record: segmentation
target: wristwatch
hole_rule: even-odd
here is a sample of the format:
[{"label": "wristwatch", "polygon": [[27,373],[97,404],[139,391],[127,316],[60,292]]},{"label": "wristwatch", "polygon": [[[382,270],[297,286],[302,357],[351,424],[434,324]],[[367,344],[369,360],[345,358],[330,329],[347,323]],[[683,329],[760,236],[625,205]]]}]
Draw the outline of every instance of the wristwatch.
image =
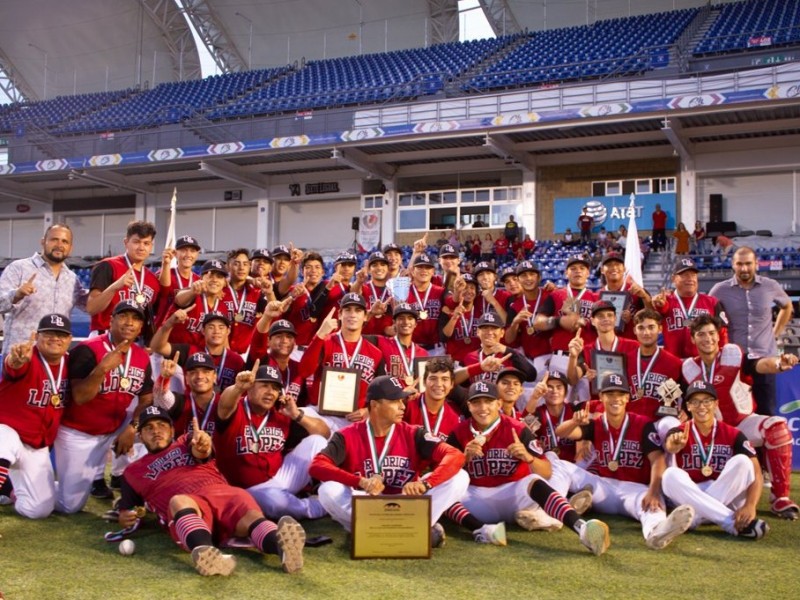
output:
[{"label": "wristwatch", "polygon": [[298,415],[292,420],[296,423],[299,423],[304,418],[305,414],[303,410],[299,408],[299,412]]}]

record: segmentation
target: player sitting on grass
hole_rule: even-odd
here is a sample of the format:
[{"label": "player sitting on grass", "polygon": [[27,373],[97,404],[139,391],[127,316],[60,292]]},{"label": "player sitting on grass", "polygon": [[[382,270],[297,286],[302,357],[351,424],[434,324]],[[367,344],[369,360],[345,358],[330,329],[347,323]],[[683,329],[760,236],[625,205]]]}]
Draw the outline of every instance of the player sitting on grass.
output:
[{"label": "player sitting on grass", "polygon": [[137,513],[133,509],[146,503],[156,512],[163,523],[168,523],[171,537],[191,553],[195,568],[202,575],[228,575],[234,570],[236,562],[232,555],[223,554],[213,544],[213,537],[223,544],[231,538],[248,536],[255,547],[265,553],[279,555],[285,572],[290,573],[302,569],[305,533],[301,525],[289,516],[282,517],[277,525],[266,519],[253,498],[244,490],[229,485],[219,471],[212,456],[211,438],[194,420],[191,439],[185,435],[175,440],[172,422],[166,410],[152,405],[143,411],[139,421],[139,435],[149,454],[127,466],[123,476],[119,523],[126,528],[136,525]]}]

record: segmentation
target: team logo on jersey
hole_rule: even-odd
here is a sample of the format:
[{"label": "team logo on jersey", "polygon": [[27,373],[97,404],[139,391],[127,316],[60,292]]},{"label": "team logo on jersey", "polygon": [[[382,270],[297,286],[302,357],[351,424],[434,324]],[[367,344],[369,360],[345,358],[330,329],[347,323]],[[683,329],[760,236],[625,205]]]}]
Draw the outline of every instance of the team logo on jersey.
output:
[{"label": "team logo on jersey", "polygon": [[532,439],[528,444],[528,449],[532,452],[539,454],[543,454],[544,452],[542,448],[537,439]]},{"label": "team logo on jersey", "polygon": [[648,438],[651,443],[655,445],[660,447],[662,444],[660,437],[656,431],[653,431],[648,434]]},{"label": "team logo on jersey", "polygon": [[424,435],[424,439],[429,442],[434,443],[438,443],[442,441],[442,440],[438,435],[434,435],[434,434],[430,432],[426,432]]},{"label": "team logo on jersey", "polygon": [[748,451],[754,455],[757,453],[755,451],[749,440],[745,440],[743,444],[743,447]]}]

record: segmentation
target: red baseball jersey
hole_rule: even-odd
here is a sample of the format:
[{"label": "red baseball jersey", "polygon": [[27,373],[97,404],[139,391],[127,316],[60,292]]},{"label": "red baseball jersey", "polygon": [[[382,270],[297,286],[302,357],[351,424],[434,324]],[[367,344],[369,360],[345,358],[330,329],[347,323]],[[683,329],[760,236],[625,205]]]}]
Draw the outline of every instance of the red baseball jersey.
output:
[{"label": "red baseball jersey", "polygon": [[[480,340],[477,334],[477,325],[480,316],[474,303],[471,308],[464,313],[454,326],[453,333],[449,338],[442,336],[447,353],[453,360],[463,364],[465,356],[471,352],[477,352],[480,347]],[[440,316],[440,328],[444,327],[456,307],[456,303],[452,295],[448,295],[445,299],[444,304],[449,310],[449,314],[442,312]]]},{"label": "red baseball jersey", "polygon": [[[456,409],[446,400],[438,413],[432,413],[427,407],[425,403],[425,395],[421,394],[418,398],[408,402],[404,415],[403,420],[408,423],[415,426],[419,426],[429,433],[433,433],[445,442],[448,437],[461,420],[460,416]],[[425,419],[427,415],[427,424]]]},{"label": "red baseball jersey", "polygon": [[[516,431],[520,441],[533,456],[545,460],[544,452],[538,441],[524,424],[515,419],[500,414],[500,424],[487,436],[483,449],[483,456],[475,456],[468,460],[465,466],[470,478],[470,485],[482,487],[494,487],[522,479],[532,474],[528,464],[510,455],[506,449],[514,442],[512,431]],[[475,426],[471,419],[459,423],[448,439],[448,443],[462,451],[475,436],[472,430]]]},{"label": "red baseball jersey", "polygon": [[[180,290],[188,288],[196,281],[201,279],[194,271],[191,271],[188,279],[182,277],[176,268],[171,268],[171,282],[169,286],[161,286],[157,301],[157,314],[154,327],[159,328],[163,322],[167,317],[174,303],[176,293]],[[160,280],[162,270],[158,270],[155,276]]]},{"label": "red baseball jersey", "polygon": [[[377,286],[372,282],[366,282],[362,288],[362,295],[366,300],[368,313],[375,301],[387,302],[391,300],[391,296],[387,288]],[[387,328],[393,326],[393,319],[390,308],[382,317],[371,317],[364,327],[363,333],[373,335],[384,335]]]},{"label": "red baseball jersey", "polygon": [[576,441],[566,438],[562,438],[555,435],[555,430],[562,421],[571,419],[574,413],[573,406],[565,403],[562,408],[561,416],[553,417],[548,413],[545,405],[539,406],[534,413],[539,421],[540,425],[535,434],[540,444],[545,452],[551,451],[558,455],[560,459],[570,462],[575,462],[576,448]]},{"label": "red baseball jersey", "polygon": [[[152,393],[153,383],[149,356],[146,351],[136,344],[132,344],[126,353],[119,368],[106,373],[98,394],[86,403],[79,405],[71,401],[66,402],[61,424],[91,435],[104,435],[113,433],[123,424],[127,416],[127,410],[136,397]],[[108,334],[103,334],[80,343],[70,352],[68,372],[71,380],[85,379],[108,352],[112,350]],[[120,384],[123,376],[129,380],[130,386],[123,390]],[[126,372],[124,367],[128,362],[128,356],[130,361]]]},{"label": "red baseball jersey", "polygon": [[[548,316],[562,316],[565,303],[570,297],[566,288],[560,288],[553,291],[542,303],[539,313]],[[599,299],[598,295],[587,288],[583,290],[574,290],[570,289],[572,296],[577,302],[576,310],[586,321],[590,322],[592,305]],[[559,326],[551,331],[550,343],[552,352],[561,351],[568,352],[569,343],[575,334]],[[581,329],[581,337],[585,343],[592,343],[596,337],[596,333],[593,327],[587,326]]]},{"label": "red baseball jersey", "polygon": [[[704,435],[690,425],[682,425],[690,428],[688,441],[682,450],[675,455],[675,465],[688,473],[693,482],[699,483],[710,480],[716,480],[724,468],[728,460],[739,453],[753,459],[757,454],[743,433],[732,425],[719,421],[715,421],[716,431],[713,429]],[[707,456],[713,442],[713,449],[708,463],[714,471],[708,476],[703,475],[704,457]],[[702,453],[694,433],[696,432],[702,445]]]},{"label": "red baseball jersey", "polygon": [[[170,331],[169,340],[173,347],[177,344],[190,344],[194,346],[204,346],[204,338],[202,322],[204,316],[210,312],[217,312],[223,314],[232,322],[233,316],[221,297],[211,301],[203,294],[195,297],[194,302],[183,308],[187,315],[187,319],[182,323],[176,323]],[[168,312],[167,318],[180,308],[175,304]]]},{"label": "red baseball jersey", "polygon": [[[661,404],[657,391],[660,385],[668,379],[680,382],[682,360],[663,348],[659,348],[656,354],[648,357],[641,356],[637,348],[629,352],[627,358],[627,368],[631,394],[630,400],[626,408],[627,412],[640,414],[654,421],[658,419],[657,411]],[[637,394],[640,389],[643,395],[640,399]],[[640,383],[640,377],[644,381]]]},{"label": "red baseball jersey", "polygon": [[269,411],[266,415],[248,414],[245,397],[241,397],[231,418],[218,423],[214,438],[214,445],[218,467],[230,484],[239,487],[247,488],[265,482],[274,477],[283,462],[283,451],[289,435],[291,420],[274,409]]},{"label": "red baseball jersey", "polygon": [[[146,307],[152,307],[160,293],[160,284],[153,272],[143,266],[141,271],[135,271],[135,276],[137,283],[142,281],[142,274],[144,279],[139,290],[136,285],[118,290],[105,309],[91,317],[91,330],[104,331],[108,330],[113,309],[121,300],[136,300],[139,293],[144,294],[145,302],[139,303]],[[125,255],[121,255],[101,260],[92,270],[90,285],[90,290],[104,290],[124,275],[130,268]]]},{"label": "red baseball jersey", "polygon": [[[595,449],[595,461],[592,466],[600,476],[618,480],[634,482],[648,485],[650,481],[650,464],[648,456],[653,450],[661,450],[661,443],[652,422],[638,414],[626,414],[626,420],[628,425],[621,440],[620,435],[623,427],[615,428],[610,426],[606,429],[603,416],[594,419],[592,423],[581,427],[582,439],[592,441]],[[616,456],[619,468],[615,471],[609,468],[609,464],[614,458],[612,447],[616,451],[620,443],[621,448]]]},{"label": "red baseball jersey", "polygon": [[[407,302],[420,313],[419,319],[413,334],[413,341],[424,346],[430,346],[440,343],[438,324],[439,317],[446,293],[444,288],[432,284],[425,290],[418,290],[412,285],[407,298]],[[426,318],[422,319],[424,313]]]},{"label": "red baseball jersey", "polygon": [[217,375],[216,389],[223,390],[234,383],[236,376],[244,367],[244,359],[237,353],[231,350],[224,351],[216,355],[209,352],[206,346],[201,341],[201,345],[177,344],[171,344],[173,354],[179,350],[180,354],[179,365],[183,368],[191,355],[200,352],[205,352],[210,354],[213,360]]},{"label": "red baseball jersey", "polygon": [[234,290],[229,284],[224,288],[222,302],[225,308],[220,311],[228,315],[231,320],[231,332],[229,338],[230,349],[240,354],[244,354],[248,351],[255,329],[255,325],[266,305],[266,302],[260,289],[246,282],[240,290]]},{"label": "red baseball jersey", "polygon": [[[691,339],[691,335],[688,324],[693,318],[702,314],[707,314],[719,317],[725,322],[722,306],[716,298],[700,292],[693,298],[683,298],[679,300],[675,292],[666,296],[666,304],[658,310],[664,318],[663,323],[663,333],[664,347],[673,354],[680,357],[697,357],[697,349]],[[720,334],[720,348],[727,342],[727,328],[723,328]]]},{"label": "red baseball jersey", "polygon": [[[289,306],[289,308],[283,317],[292,323],[295,328],[296,333],[295,342],[298,346],[305,346],[309,345],[321,323],[314,311],[314,305],[311,298],[315,298],[325,284],[320,282],[312,291],[305,289],[305,293],[294,299]],[[261,334],[255,333],[254,337],[262,335],[266,339],[266,334]]]},{"label": "red baseball jersey", "polygon": [[[536,370],[518,349],[507,348],[506,354],[512,354],[505,364],[505,365],[521,371],[525,374],[527,381],[534,381],[536,378]],[[488,357],[481,349],[476,352],[472,352],[465,356],[463,365],[466,366],[482,363],[484,359]],[[498,372],[481,372],[476,375],[470,377],[470,382],[474,383],[480,380],[495,382],[497,381]],[[506,355],[503,353],[497,353],[493,355],[499,359]]]},{"label": "red baseball jersey", "polygon": [[[528,327],[533,326],[528,323],[524,323],[519,327],[516,340],[512,346],[521,348],[525,355],[531,359],[551,352],[550,331],[535,331],[528,334]],[[539,307],[546,298],[550,296],[550,292],[540,289],[537,298],[533,300],[529,300],[522,295],[511,302],[508,308],[508,323],[510,324],[522,310],[527,310],[534,315],[529,321],[533,322]]]},{"label": "red baseball jersey", "polygon": [[718,395],[718,407],[724,421],[731,425],[736,426],[746,417],[755,411],[755,403],[751,391],[752,380],[749,374],[744,372],[745,360],[742,348],[734,344],[725,344],[718,354],[712,367],[706,370],[699,357],[685,359],[682,366],[683,378],[687,385],[699,379],[703,379],[714,385]]},{"label": "red baseball jersey", "polygon": [[414,343],[408,347],[403,346],[395,337],[379,336],[375,340],[379,349],[382,353],[386,374],[395,377],[404,382],[407,375],[416,378],[414,360],[421,357],[427,357],[428,353],[425,349]]},{"label": "red baseball jersey", "polygon": [[[24,444],[36,449],[51,446],[56,436],[62,415],[68,386],[67,365],[68,356],[49,367],[54,381],[59,387],[55,391],[38,348],[34,347],[31,360],[18,369],[13,369],[3,360],[3,371],[0,383],[0,423],[8,426],[15,430]],[[56,402],[52,402],[54,393],[60,395]]]},{"label": "red baseball jersey", "polygon": [[[615,335],[615,341],[611,347],[603,347],[602,352],[612,352],[624,355],[627,363],[630,363],[632,352],[634,356],[639,347],[638,341],[632,340]],[[594,341],[590,343],[585,343],[581,357],[584,367],[594,369],[595,365],[594,357],[598,349],[598,338]],[[593,400],[598,398],[596,393],[592,395]],[[601,375],[599,372],[596,377],[599,379]]]},{"label": "red baseball jersey", "polygon": [[216,414],[219,396],[216,392],[205,407],[201,407],[193,397],[190,391],[187,387],[183,395],[175,394],[175,403],[170,410],[170,415],[173,420],[175,436],[186,434],[190,437],[195,433],[192,424],[192,419],[196,416],[202,430],[212,436],[216,428]]},{"label": "red baseball jersey", "polygon": [[[623,337],[634,340],[636,339],[634,329],[635,325],[632,317],[636,312],[644,307],[644,301],[639,297],[629,292],[632,284],[630,280],[629,280],[624,283],[621,291],[627,293],[628,298],[626,304],[631,316],[627,323],[624,323],[623,331],[619,334]],[[601,297],[603,291],[610,291],[607,286],[604,286],[597,291],[598,296]]]}]

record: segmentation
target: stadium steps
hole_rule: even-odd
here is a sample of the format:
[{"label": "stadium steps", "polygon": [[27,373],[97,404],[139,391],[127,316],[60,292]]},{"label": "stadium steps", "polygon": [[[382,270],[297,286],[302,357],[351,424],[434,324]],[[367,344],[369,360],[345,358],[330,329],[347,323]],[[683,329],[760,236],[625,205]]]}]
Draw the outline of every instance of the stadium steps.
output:
[{"label": "stadium steps", "polygon": [[690,50],[696,48],[705,37],[710,29],[721,13],[721,8],[718,6],[713,6],[707,11],[701,11],[699,18],[704,14],[704,18],[690,40],[689,46]]},{"label": "stadium steps", "polygon": [[182,121],[181,125],[191,131],[204,141],[210,144],[214,144],[229,141],[236,139],[233,133],[227,128],[210,120],[204,114],[196,113],[189,118]]},{"label": "stadium steps", "polygon": [[510,42],[497,50],[497,51],[487,56],[481,61],[465,72],[459,75],[458,79],[450,82],[446,88],[446,92],[448,96],[455,95],[459,95],[465,91],[471,91],[480,93],[484,92],[471,87],[469,83],[473,77],[485,73],[490,65],[500,62],[508,55],[527,42],[529,36],[526,34],[518,34],[512,38]]},{"label": "stadium steps", "polygon": [[652,250],[646,262],[643,267],[642,276],[645,289],[649,290],[654,294],[658,293],[662,287],[668,286],[671,269],[670,251],[658,251]]}]

